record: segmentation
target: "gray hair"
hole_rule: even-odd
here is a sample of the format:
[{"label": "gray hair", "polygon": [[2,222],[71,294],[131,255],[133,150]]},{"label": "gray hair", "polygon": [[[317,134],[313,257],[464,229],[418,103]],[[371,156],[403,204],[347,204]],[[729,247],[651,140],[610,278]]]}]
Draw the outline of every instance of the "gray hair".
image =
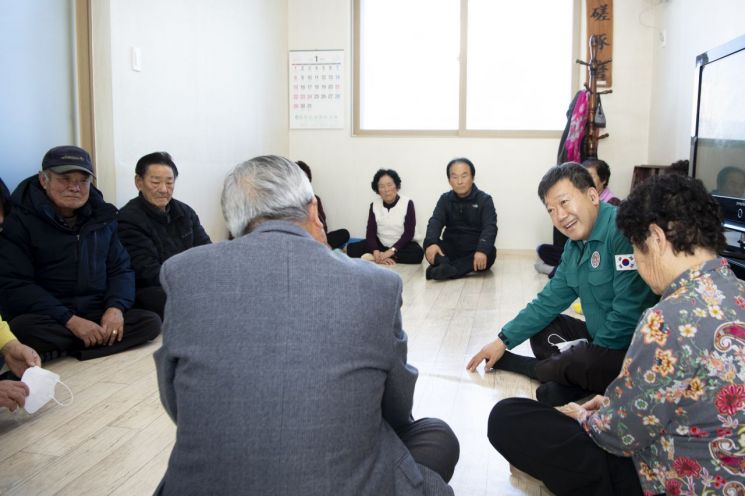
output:
[{"label": "gray hair", "polygon": [[225,178],[221,201],[223,216],[230,232],[236,238],[250,232],[261,223],[268,220],[284,220],[292,222],[304,222],[308,217],[308,207],[313,198],[313,191],[307,176],[297,164],[285,158],[273,155],[255,157],[238,165]]}]

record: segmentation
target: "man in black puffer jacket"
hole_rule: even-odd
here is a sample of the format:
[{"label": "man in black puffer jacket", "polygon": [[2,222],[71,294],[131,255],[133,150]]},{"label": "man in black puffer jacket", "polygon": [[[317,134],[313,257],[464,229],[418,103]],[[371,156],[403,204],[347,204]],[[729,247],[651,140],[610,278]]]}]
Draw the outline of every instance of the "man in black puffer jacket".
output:
[{"label": "man in black puffer jacket", "polygon": [[136,293],[135,298],[135,306],[157,312],[162,319],[165,302],[165,294],[160,285],[159,276],[162,263],[172,256],[193,247],[211,243],[210,239],[201,224],[197,215],[192,208],[172,197],[178,175],[178,170],[171,156],[166,152],[155,152],[144,156],[138,160],[135,170],[135,184],[139,192],[139,196],[131,200],[119,211],[119,235],[123,244],[130,256],[135,274]]},{"label": "man in black puffer jacket", "polygon": [[12,196],[14,207],[12,214],[6,220],[0,238],[0,312],[9,322],[16,336],[46,359],[68,354],[83,360],[112,354],[157,337],[162,323],[156,314],[143,310],[130,310],[134,297],[134,276],[127,253],[117,237],[116,207],[105,202],[100,191],[91,185],[93,169],[90,157],[85,150],[72,146],[61,146],[49,149],[42,162],[42,170],[38,176],[29,177],[17,187]]},{"label": "man in black puffer jacket", "polygon": [[497,216],[491,196],[477,188],[474,183],[475,167],[468,158],[458,158],[450,161],[445,169],[452,190],[442,194],[429,221],[424,242],[425,256],[430,265],[426,272],[427,279],[443,280],[462,277],[473,271],[478,272],[489,270],[496,258],[495,240],[497,233]]}]

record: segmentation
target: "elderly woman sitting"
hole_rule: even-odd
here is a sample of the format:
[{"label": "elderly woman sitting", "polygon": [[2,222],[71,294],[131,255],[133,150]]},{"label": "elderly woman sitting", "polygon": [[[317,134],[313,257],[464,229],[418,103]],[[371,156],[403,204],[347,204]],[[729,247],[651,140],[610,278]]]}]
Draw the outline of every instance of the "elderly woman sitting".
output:
[{"label": "elderly woman sitting", "polygon": [[420,245],[414,239],[416,220],[413,200],[399,194],[402,179],[394,169],[379,169],[375,174],[371,183],[371,187],[379,196],[370,205],[365,240],[354,243],[350,243],[347,247],[347,254],[351,257],[364,259],[385,265],[393,265],[397,262],[407,264],[418,264],[422,261],[424,254]]},{"label": "elderly woman sitting", "polygon": [[581,166],[585,167],[592,176],[595,187],[599,194],[599,199],[615,206],[620,205],[621,201],[610,189],[608,185],[611,173],[609,165],[605,161],[598,159],[589,159],[582,162]]},{"label": "elderly woman sitting", "polygon": [[637,188],[620,207],[616,223],[634,245],[634,255],[616,257],[617,271],[637,268],[641,276],[662,299],[642,316],[618,378],[608,386],[604,396],[597,396],[581,405],[573,403],[554,409],[531,400],[514,398],[498,402],[489,419],[489,440],[511,464],[543,481],[554,494],[745,494],[745,299],[745,287],[735,276],[724,259],[716,257],[724,245],[718,206],[698,180],[676,174],[653,177]]}]

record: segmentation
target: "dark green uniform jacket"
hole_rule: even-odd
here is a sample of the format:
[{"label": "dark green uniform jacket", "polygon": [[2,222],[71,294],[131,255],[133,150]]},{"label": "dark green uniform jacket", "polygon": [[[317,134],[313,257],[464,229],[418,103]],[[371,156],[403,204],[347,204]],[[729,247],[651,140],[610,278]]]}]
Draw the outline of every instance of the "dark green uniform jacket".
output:
[{"label": "dark green uniform jacket", "polygon": [[616,226],[616,207],[600,201],[598,217],[587,241],[567,241],[560,264],[555,275],[538,295],[511,321],[503,327],[502,333],[507,339],[507,348],[512,348],[542,330],[579,296],[589,333],[593,339],[593,344],[613,349],[623,349],[628,347],[633,333],[643,311],[655,304],[658,299],[644,282],[635,270],[620,270],[620,267],[634,266],[628,256],[633,254],[631,244]]}]

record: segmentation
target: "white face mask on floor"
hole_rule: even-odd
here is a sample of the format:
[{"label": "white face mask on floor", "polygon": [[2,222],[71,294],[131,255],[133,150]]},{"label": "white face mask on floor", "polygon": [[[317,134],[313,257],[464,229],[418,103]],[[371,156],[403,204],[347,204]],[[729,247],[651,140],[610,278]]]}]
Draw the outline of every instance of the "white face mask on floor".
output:
[{"label": "white face mask on floor", "polygon": [[[547,339],[550,344],[558,348],[561,353],[581,343],[587,343],[588,341],[587,339],[583,338],[576,339],[571,341],[567,341],[562,337],[557,334],[551,333]],[[551,342],[551,336],[558,338],[557,342]]]},{"label": "white face mask on floor", "polygon": [[[37,366],[27,368],[20,381],[27,385],[29,389],[29,395],[25,400],[24,408],[29,414],[33,414],[51,400],[62,406],[67,406],[73,402],[73,394],[69,387],[60,381],[60,376],[55,373]],[[68,403],[61,403],[55,397],[55,387],[58,382],[70,392],[70,399]]]}]

